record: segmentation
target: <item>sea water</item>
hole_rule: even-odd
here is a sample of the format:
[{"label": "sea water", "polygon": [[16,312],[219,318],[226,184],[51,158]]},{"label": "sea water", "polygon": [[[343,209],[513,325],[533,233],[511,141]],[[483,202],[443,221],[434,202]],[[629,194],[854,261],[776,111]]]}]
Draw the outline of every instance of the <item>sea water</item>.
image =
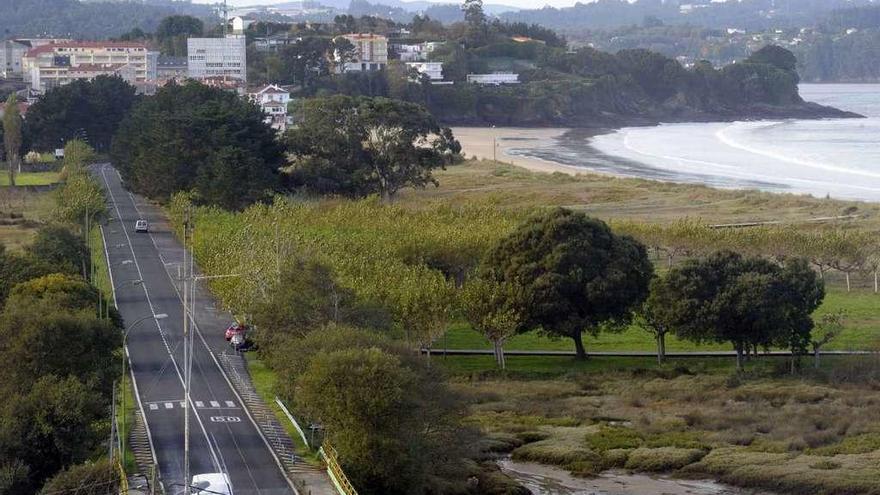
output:
[{"label": "sea water", "polygon": [[559,139],[554,145],[515,149],[510,153],[527,155],[602,172],[680,182],[698,183],[727,188],[755,188],[769,191],[799,193],[825,197],[880,201],[880,85],[831,84],[827,85],[801,85],[800,92],[803,99],[866,115],[865,119],[784,120],[717,123],[688,123],[626,128],[594,137],[579,137],[576,132]]}]

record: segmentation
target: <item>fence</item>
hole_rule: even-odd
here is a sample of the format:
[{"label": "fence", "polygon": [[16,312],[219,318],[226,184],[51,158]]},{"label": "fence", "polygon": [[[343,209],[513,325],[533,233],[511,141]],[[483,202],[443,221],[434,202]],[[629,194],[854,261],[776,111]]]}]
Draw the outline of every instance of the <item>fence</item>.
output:
[{"label": "fence", "polygon": [[343,495],[357,495],[357,492],[346,476],[338,462],[338,456],[336,450],[327,442],[325,442],[319,450],[319,453],[327,465],[327,471],[339,492]]}]

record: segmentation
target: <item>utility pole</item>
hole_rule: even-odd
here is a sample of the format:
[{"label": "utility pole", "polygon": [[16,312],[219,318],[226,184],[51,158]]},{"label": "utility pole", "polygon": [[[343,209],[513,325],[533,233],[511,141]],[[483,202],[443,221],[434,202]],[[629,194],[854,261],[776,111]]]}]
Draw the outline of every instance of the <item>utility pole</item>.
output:
[{"label": "utility pole", "polygon": [[190,479],[190,447],[189,442],[190,438],[189,425],[189,386],[190,382],[189,365],[191,351],[188,349],[189,331],[188,298],[188,276],[186,271],[187,267],[187,238],[189,230],[190,220],[190,209],[187,207],[184,218],[183,245],[183,266],[184,270],[183,277],[183,311],[184,369],[185,406],[184,433],[184,485],[189,487]]}]

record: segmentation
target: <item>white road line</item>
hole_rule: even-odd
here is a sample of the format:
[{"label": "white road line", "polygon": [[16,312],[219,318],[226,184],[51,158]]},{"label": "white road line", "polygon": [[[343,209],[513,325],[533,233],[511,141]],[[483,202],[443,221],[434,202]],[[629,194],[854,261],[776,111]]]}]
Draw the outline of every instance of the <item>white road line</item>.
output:
[{"label": "white road line", "polygon": [[227,400],[225,403],[229,408],[235,408],[236,406],[236,404],[232,401]]},{"label": "white road line", "polygon": [[195,404],[197,408],[202,408],[204,407],[204,403],[201,401],[195,401]]},{"label": "white road line", "polygon": [[186,405],[185,401],[180,401],[179,404],[180,408],[185,408],[185,403]]},{"label": "white road line", "polygon": [[158,404],[152,403],[151,403],[147,405],[149,405],[150,410],[157,410],[159,409]]},{"label": "white road line", "polygon": [[166,409],[172,409],[174,406],[174,404],[170,402],[165,402],[164,405]]},{"label": "white road line", "polygon": [[[123,220],[111,186],[106,176],[106,170],[102,166],[101,173],[108,191],[112,203],[116,212],[118,221],[122,226],[135,266],[137,270],[139,279],[143,280],[141,269],[129,235],[128,230]],[[178,365],[168,344],[161,326],[160,321],[154,318],[155,323],[171,360],[174,365],[175,370],[182,385],[184,385],[184,381]],[[209,449],[215,468],[220,469],[220,463],[205,427],[198,414],[195,417],[202,431]],[[144,292],[151,314],[156,314],[155,310],[152,304],[146,284],[142,283],[141,286]],[[134,210],[140,214],[133,199],[131,199]],[[118,171],[115,171],[120,178]]]},{"label": "white road line", "polygon": [[210,401],[211,407],[218,408],[220,407],[220,403],[217,401]]},{"label": "white road line", "polygon": [[[248,418],[270,454],[284,478],[295,495],[300,495],[300,491],[296,487],[274,449],[247,407],[241,408]],[[217,359],[213,351],[205,339],[194,317],[184,308],[184,316],[188,317],[200,340],[233,394],[238,398],[240,402],[244,403],[231,381]],[[166,274],[171,282],[172,287],[178,296],[178,300],[182,302],[183,299],[173,277],[168,269],[168,265],[164,265]],[[161,253],[152,232],[147,232],[157,253]],[[142,216],[132,193],[128,192],[130,199],[138,215]],[[239,454],[250,474],[250,469],[246,459],[238,448]],[[195,414],[196,418],[199,422],[202,429],[207,437],[204,426],[198,414]],[[121,181],[121,174],[114,167],[114,171]],[[184,253],[184,260],[187,258]]]}]

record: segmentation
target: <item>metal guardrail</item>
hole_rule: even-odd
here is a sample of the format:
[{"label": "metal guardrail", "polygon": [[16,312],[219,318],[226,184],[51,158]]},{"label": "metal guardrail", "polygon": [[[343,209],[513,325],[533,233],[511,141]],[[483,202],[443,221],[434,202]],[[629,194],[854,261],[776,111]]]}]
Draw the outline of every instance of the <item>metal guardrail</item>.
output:
[{"label": "metal guardrail", "polygon": [[119,473],[120,477],[120,484],[119,493],[123,495],[127,495],[129,491],[128,479],[125,471],[121,463],[119,458],[117,457],[115,461],[116,467]]},{"label": "metal guardrail", "polygon": [[357,495],[357,492],[348,479],[338,462],[338,455],[336,451],[328,442],[324,442],[318,452],[327,465],[327,471],[339,491],[343,495]]}]

